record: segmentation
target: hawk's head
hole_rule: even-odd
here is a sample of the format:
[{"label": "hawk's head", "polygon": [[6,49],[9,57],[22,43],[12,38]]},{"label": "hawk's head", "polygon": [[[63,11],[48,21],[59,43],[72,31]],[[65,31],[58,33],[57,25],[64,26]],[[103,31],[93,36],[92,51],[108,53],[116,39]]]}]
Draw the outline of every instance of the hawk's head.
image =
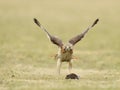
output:
[{"label": "hawk's head", "polygon": [[64,53],[68,52],[73,53],[73,45],[69,43],[68,43],[64,45],[63,45],[61,49],[61,52]]}]

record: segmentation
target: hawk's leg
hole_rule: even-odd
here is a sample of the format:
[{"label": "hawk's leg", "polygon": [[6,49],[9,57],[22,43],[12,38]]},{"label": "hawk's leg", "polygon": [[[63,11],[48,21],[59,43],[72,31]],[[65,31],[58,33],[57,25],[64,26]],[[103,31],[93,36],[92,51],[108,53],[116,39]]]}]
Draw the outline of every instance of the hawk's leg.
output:
[{"label": "hawk's leg", "polygon": [[68,66],[69,72],[70,74],[71,72],[72,66],[72,62],[71,61],[67,62],[69,63],[69,68]]},{"label": "hawk's leg", "polygon": [[58,59],[57,62],[57,73],[60,74],[60,73],[61,63],[62,65],[61,59]]}]

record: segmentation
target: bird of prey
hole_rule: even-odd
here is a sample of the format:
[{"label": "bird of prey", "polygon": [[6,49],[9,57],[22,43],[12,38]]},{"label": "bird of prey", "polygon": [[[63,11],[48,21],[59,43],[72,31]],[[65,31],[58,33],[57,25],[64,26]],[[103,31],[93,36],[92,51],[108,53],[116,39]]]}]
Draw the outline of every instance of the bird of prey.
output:
[{"label": "bird of prey", "polygon": [[79,34],[72,38],[66,43],[68,44],[64,44],[61,39],[58,38],[50,34],[40,23],[35,17],[34,19],[34,23],[38,24],[36,25],[38,26],[42,29],[40,30],[43,30],[46,34],[51,42],[59,47],[58,53],[56,54],[57,62],[57,73],[60,74],[60,70],[62,62],[68,62],[69,65],[68,70],[69,68],[69,73],[71,73],[72,66],[72,62],[71,62],[73,54],[73,46],[82,39],[89,30],[96,25],[99,20],[100,19],[96,19],[93,23],[92,25],[91,25],[80,34]]}]

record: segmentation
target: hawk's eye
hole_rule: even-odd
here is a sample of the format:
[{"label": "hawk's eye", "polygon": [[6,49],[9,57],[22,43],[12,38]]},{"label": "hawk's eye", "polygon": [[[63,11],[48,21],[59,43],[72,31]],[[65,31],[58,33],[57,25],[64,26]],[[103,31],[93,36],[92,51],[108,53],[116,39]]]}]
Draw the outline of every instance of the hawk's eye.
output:
[{"label": "hawk's eye", "polygon": [[63,54],[64,53],[66,52],[66,48],[64,47],[63,46],[61,50]]},{"label": "hawk's eye", "polygon": [[66,48],[64,48],[64,51],[66,51]]}]

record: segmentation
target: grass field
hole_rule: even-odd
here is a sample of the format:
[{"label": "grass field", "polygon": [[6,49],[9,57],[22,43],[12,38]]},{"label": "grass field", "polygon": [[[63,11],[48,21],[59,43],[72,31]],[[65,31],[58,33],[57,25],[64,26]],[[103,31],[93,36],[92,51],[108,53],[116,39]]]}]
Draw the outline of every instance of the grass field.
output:
[{"label": "grass field", "polygon": [[[120,30],[120,0],[73,0],[75,1],[69,0],[11,0],[0,0],[0,90],[120,90]],[[60,77],[56,73],[56,62],[52,56],[57,53],[58,48],[54,45],[50,43],[43,31],[38,28],[33,22],[33,18],[37,18],[48,30],[50,32],[54,35],[58,36],[65,42],[77,34],[80,33],[98,17],[100,21],[85,37],[85,38],[74,47],[74,55],[79,59],[73,61],[73,69],[72,71],[80,76],[80,80],[66,80],[64,79],[68,72],[66,63],[63,63]]]}]

